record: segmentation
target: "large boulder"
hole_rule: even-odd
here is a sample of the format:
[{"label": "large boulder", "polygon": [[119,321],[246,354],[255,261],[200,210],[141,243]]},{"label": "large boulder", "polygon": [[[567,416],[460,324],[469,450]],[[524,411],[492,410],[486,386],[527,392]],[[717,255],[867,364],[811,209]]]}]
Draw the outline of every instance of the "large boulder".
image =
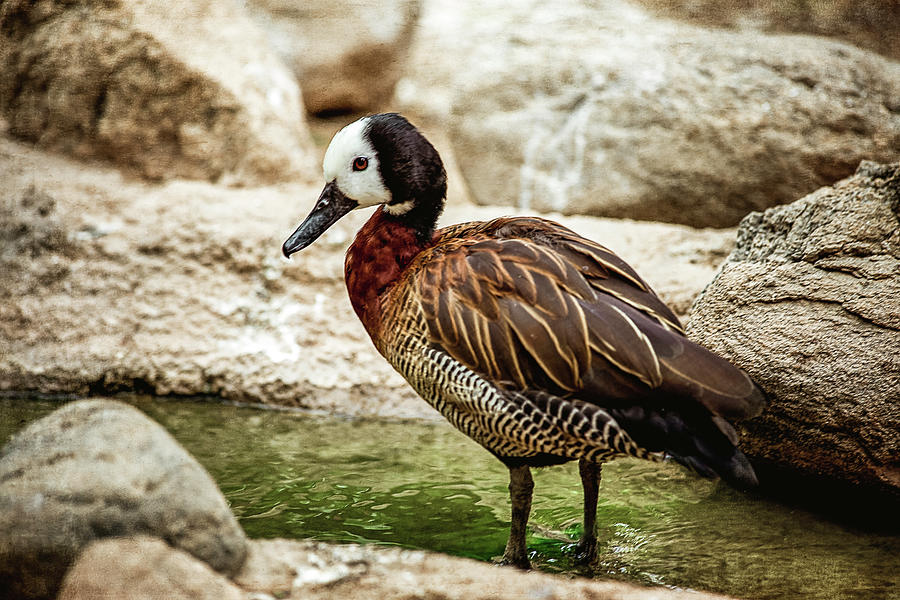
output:
[{"label": "large boulder", "polygon": [[220,491],[205,470],[163,428],[131,406],[107,400],[84,400],[67,405],[19,432],[0,451],[0,588],[16,598],[53,598],[67,568],[90,542],[101,538],[145,534],[157,536],[225,573],[234,573],[241,567],[246,555],[246,538]]},{"label": "large boulder", "polygon": [[[125,179],[112,168],[92,168],[0,139],[0,274],[0,389],[83,394],[134,390],[158,394],[206,394],[236,400],[298,406],[332,412],[392,416],[437,415],[378,354],[352,310],[343,281],[343,257],[350,240],[367,215],[363,210],[347,216],[311,247],[286,262],[279,248],[317,198],[321,185],[297,184],[254,189],[231,189],[200,182],[174,181],[158,187]],[[630,263],[682,314],[732,249],[734,231],[696,230],[681,226],[578,217],[562,219],[572,228],[611,247]],[[511,208],[477,207],[458,201],[447,207],[443,223],[494,217],[513,212]]]},{"label": "large boulder", "polygon": [[586,2],[575,0],[549,3],[533,0],[490,4],[472,1],[428,4],[411,58],[411,75],[398,85],[398,101],[412,110],[433,113],[448,120],[458,161],[476,202],[488,204],[511,204],[526,208],[710,226],[732,226],[749,212],[789,201],[852,173],[862,158],[885,161],[900,159],[900,64],[851,46],[821,38],[706,29],[653,17],[624,1]]},{"label": "large boulder", "polygon": [[420,0],[355,0],[337,3],[326,0],[248,0],[247,5],[251,14],[266,31],[269,41],[295,73],[302,86],[304,106],[310,113],[324,113],[358,111],[376,111],[388,101],[403,70],[419,12]]},{"label": "large boulder", "polygon": [[700,24],[738,29],[757,29],[763,31],[808,33],[838,38],[897,60],[900,59],[900,4],[895,0],[816,0],[811,2],[759,0],[742,0],[738,2],[723,2],[719,0],[636,0],[659,15],[687,20]]},{"label": "large boulder", "polygon": [[268,47],[264,37],[235,2],[200,0],[180,5],[175,15],[171,4],[160,0],[108,1],[9,0],[0,9],[0,113],[7,117],[10,133],[46,148],[80,157],[107,159],[149,179],[184,177],[247,184],[272,182],[300,177],[302,171],[311,165],[312,145],[303,119],[298,86],[291,73]]},{"label": "large boulder", "polygon": [[900,496],[900,241],[900,163],[880,165],[866,161],[852,177],[791,204],[747,216],[740,226],[735,250],[694,306],[688,335],[747,370],[769,395],[771,403],[763,415],[747,423],[742,448],[757,461]]}]

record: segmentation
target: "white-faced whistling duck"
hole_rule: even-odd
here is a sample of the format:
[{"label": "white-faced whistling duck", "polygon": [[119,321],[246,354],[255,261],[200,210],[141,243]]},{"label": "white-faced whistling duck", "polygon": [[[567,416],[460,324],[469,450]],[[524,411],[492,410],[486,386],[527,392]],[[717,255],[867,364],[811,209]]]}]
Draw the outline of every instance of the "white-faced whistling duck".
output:
[{"label": "white-faced whistling duck", "polygon": [[686,338],[679,320],[632,268],[610,250],[554,222],[534,217],[511,217],[434,229],[445,202],[446,176],[439,154],[411,123],[398,114],[380,114],[359,119],[335,134],[322,162],[326,184],[311,213],[282,246],[285,257],[306,247],[352,209],[379,205],[350,246],[345,260],[345,277],[351,303],[377,349],[426,401],[455,426],[501,460],[510,469],[511,531],[502,562],[529,568],[525,537],[533,486],[530,469],[578,459],[584,494],[584,531],[578,547],[584,561],[596,558],[596,507],[602,463],[620,455],[659,460],[668,456],[708,479],[718,477],[741,489],[757,484],[754,470],[737,446],[737,435],[727,420],[757,416],[764,406],[764,395],[743,371]]}]

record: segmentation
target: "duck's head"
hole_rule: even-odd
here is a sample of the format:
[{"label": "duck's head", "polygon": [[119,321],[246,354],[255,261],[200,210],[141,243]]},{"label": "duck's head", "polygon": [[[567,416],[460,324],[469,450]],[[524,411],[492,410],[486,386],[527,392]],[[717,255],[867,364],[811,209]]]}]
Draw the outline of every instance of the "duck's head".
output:
[{"label": "duck's head", "polygon": [[446,190],[446,175],[438,153],[419,131],[401,115],[389,113],[367,116],[348,125],[335,134],[325,154],[323,168],[326,184],[310,214],[284,243],[282,249],[286,257],[308,246],[344,215],[357,208],[381,205],[387,216],[401,221],[414,229],[423,241],[430,239],[437,219],[443,207]]}]

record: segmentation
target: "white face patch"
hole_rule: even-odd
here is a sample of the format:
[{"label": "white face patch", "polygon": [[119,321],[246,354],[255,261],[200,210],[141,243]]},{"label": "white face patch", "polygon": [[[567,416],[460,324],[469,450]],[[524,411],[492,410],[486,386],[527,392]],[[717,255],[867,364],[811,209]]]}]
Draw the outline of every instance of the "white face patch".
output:
[{"label": "white face patch", "polygon": [[[356,201],[361,208],[390,202],[392,198],[391,192],[385,187],[380,175],[378,160],[374,149],[363,133],[370,118],[366,117],[346,126],[335,134],[325,154],[323,162],[323,170],[326,183],[335,180],[338,188],[344,195]],[[365,158],[368,164],[364,170],[354,170],[354,161],[360,157]]]}]

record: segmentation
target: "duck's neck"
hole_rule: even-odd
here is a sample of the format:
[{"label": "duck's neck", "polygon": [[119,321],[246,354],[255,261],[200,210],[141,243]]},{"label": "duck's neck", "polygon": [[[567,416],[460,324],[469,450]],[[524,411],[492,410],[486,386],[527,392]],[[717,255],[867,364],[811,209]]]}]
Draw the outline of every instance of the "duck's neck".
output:
[{"label": "duck's neck", "polygon": [[431,245],[431,231],[426,235],[407,220],[395,218],[385,212],[380,206],[357,234],[347,253],[345,261],[345,281],[353,308],[371,337],[376,340],[381,324],[381,303],[383,295],[397,282],[407,267],[420,252]]}]

